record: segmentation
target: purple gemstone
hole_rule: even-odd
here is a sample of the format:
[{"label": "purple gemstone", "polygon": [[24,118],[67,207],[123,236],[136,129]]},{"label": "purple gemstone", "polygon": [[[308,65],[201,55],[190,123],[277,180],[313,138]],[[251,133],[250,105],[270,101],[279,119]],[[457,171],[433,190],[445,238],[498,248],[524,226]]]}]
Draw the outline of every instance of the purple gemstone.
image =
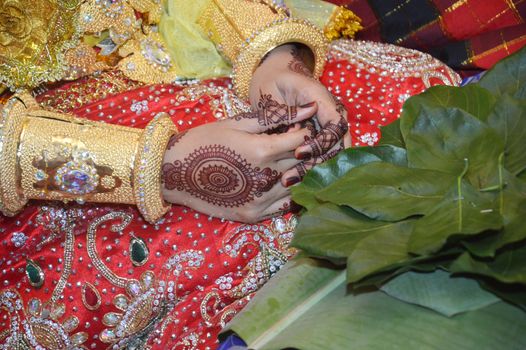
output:
[{"label": "purple gemstone", "polygon": [[90,175],[85,172],[81,170],[72,170],[63,175],[62,180],[63,185],[69,190],[74,193],[79,194],[83,194],[91,192],[93,188]]}]

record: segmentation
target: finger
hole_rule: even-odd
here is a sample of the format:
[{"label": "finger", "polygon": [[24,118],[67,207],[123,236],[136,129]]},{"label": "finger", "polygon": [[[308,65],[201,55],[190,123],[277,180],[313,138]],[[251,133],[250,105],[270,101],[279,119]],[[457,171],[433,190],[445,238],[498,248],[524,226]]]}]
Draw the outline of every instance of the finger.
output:
[{"label": "finger", "polygon": [[352,147],[352,138],[350,133],[348,131],[344,137],[344,145],[345,149]]},{"label": "finger", "polygon": [[280,160],[288,158],[294,158],[294,151],[307,140],[311,139],[310,138],[311,132],[308,128],[304,128],[297,130],[291,130],[286,133],[282,134],[269,135],[268,138],[267,144],[270,150],[270,155],[272,160]]},{"label": "finger", "polygon": [[317,120],[321,126],[321,130],[316,138],[297,149],[296,154],[300,159],[305,159],[318,156],[325,153],[338,143],[338,141],[344,137],[348,131],[347,112],[343,103],[329,93],[320,83],[319,85],[304,89],[299,99],[299,103],[312,99],[318,102]]},{"label": "finger", "polygon": [[284,172],[281,179],[281,183],[286,187],[289,187],[300,182],[307,172],[315,166],[324,162],[334,157],[341,151],[345,149],[344,141],[341,139],[340,143],[335,146],[328,152],[320,156],[309,159],[297,164],[292,168]]},{"label": "finger", "polygon": [[243,130],[254,133],[268,132],[281,126],[291,125],[313,117],[317,111],[317,104],[314,102],[310,102],[297,107],[278,102],[269,94],[263,95],[258,106],[258,110],[253,112],[245,113],[236,116],[234,119],[240,122],[240,126]]},{"label": "finger", "polygon": [[306,159],[323,155],[333,148],[338,142],[342,140],[347,133],[348,129],[348,125],[347,120],[341,116],[337,123],[330,122],[313,138],[307,141],[296,150],[295,154],[298,159]]},{"label": "finger", "polygon": [[262,220],[284,215],[294,209],[296,209],[296,205],[292,201],[290,195],[286,196],[270,204],[262,213]]},{"label": "finger", "polygon": [[277,167],[276,168],[280,170],[282,174],[289,170],[290,169],[303,162],[305,161],[299,160],[294,157],[292,152],[290,152],[289,157],[286,158],[278,161],[277,163]]}]

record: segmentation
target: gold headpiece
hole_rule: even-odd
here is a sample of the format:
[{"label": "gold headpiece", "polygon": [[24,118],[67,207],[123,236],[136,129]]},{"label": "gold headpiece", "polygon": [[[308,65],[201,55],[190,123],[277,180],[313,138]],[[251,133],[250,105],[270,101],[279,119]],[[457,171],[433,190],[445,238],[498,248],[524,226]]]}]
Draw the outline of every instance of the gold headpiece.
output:
[{"label": "gold headpiece", "polygon": [[15,96],[9,100],[0,117],[0,210],[6,215],[14,215],[23,208],[29,199],[40,199],[85,202],[123,203],[136,204],[147,221],[152,223],[159,219],[170,207],[162,199],[161,186],[161,165],[165,149],[170,137],[178,131],[169,116],[163,113],[158,114],[148,125],[145,130],[78,119],[73,116],[42,110],[31,96],[24,94]]}]

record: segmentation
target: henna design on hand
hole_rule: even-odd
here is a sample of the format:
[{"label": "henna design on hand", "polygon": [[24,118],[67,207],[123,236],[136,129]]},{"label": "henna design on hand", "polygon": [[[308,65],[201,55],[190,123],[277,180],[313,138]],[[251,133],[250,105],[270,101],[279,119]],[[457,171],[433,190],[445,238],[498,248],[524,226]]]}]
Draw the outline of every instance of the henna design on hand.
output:
[{"label": "henna design on hand", "polygon": [[296,165],[295,167],[299,175],[301,179],[306,175],[307,171],[311,169],[315,166],[333,158],[340,152],[345,149],[344,142],[342,139],[340,143],[337,148],[330,151],[317,157],[314,157],[308,160],[302,162]]},{"label": "henna design on hand", "polygon": [[164,186],[169,190],[185,191],[191,195],[214,205],[225,207],[239,207],[251,201],[269,191],[281,177],[281,173],[268,167],[262,169],[258,167],[253,167],[243,157],[227,147],[215,144],[201,147],[191,153],[182,161],[178,160],[172,163],[165,163],[162,168]]},{"label": "henna design on hand", "polygon": [[181,140],[182,137],[186,134],[188,130],[184,130],[186,131],[183,131],[173,135],[170,139],[167,145],[166,149],[169,150],[177,143]]},{"label": "henna design on hand", "polygon": [[339,120],[338,123],[330,122],[313,138],[306,142],[304,144],[310,146],[311,150],[311,156],[315,157],[322,155],[333,147],[345,134],[348,130],[348,124],[346,119],[342,116]]},{"label": "henna design on hand", "polygon": [[243,119],[258,119],[258,123],[262,126],[278,126],[290,124],[297,116],[297,107],[279,103],[275,100],[271,94],[263,94],[260,90],[260,99],[258,103],[258,111],[252,112],[241,113],[235,116],[233,120],[239,121]]},{"label": "henna design on hand", "polygon": [[310,146],[312,152],[301,152],[301,158],[304,159],[309,156],[314,157],[320,156],[331,149],[339,140],[343,138],[348,131],[347,112],[343,103],[337,98],[333,96],[333,99],[336,105],[336,110],[340,117],[337,123],[329,122],[316,136],[309,139],[303,144]]},{"label": "henna design on hand", "polygon": [[271,94],[263,94],[260,90],[260,99],[258,103],[259,114],[260,116],[259,120],[259,124],[263,126],[274,125],[278,126],[284,123],[290,124],[297,116],[297,107],[279,103],[275,100]]},{"label": "henna design on hand", "polygon": [[288,67],[290,71],[312,78],[313,74],[305,64],[302,57],[301,56],[300,50],[297,48],[293,48],[291,51],[292,60],[289,62]]}]

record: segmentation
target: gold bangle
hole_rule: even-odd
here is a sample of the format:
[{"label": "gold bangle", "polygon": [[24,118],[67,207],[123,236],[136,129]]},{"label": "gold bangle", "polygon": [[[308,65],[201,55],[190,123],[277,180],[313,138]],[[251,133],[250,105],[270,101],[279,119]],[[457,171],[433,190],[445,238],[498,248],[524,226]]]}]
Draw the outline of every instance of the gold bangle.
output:
[{"label": "gold bangle", "polygon": [[40,199],[68,201],[137,204],[140,211],[147,221],[153,223],[166,213],[169,207],[163,200],[161,190],[161,164],[168,141],[178,131],[168,115],[161,113],[150,122],[145,130],[79,119],[72,116],[42,110],[30,95],[17,95],[9,101],[0,121],[0,210],[6,215],[12,216],[22,209],[29,199]]},{"label": "gold bangle", "polygon": [[250,83],[253,74],[259,65],[264,56],[278,46],[288,43],[297,43],[306,45],[312,51],[314,58],[314,64],[313,77],[318,78],[322,73],[326,58],[328,43],[324,35],[316,26],[305,20],[285,17],[271,23],[264,28],[257,31],[248,39],[244,43],[238,56],[233,65],[233,83],[237,93],[242,99],[248,99]]},{"label": "gold bangle", "polygon": [[161,179],[162,163],[165,150],[170,139],[177,131],[174,124],[170,118],[166,113],[160,113],[149,123],[139,142],[138,153],[136,159],[134,177],[134,196],[139,210],[146,220],[152,223],[156,221],[166,213],[172,207],[163,200]]}]

